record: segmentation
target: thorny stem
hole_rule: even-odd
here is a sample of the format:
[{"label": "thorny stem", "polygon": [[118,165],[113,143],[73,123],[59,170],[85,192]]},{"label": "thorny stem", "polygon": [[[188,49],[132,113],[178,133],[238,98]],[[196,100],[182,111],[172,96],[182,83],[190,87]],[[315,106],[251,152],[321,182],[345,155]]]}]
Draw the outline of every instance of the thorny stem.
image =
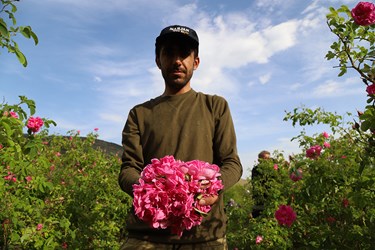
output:
[{"label": "thorny stem", "polygon": [[352,68],[358,72],[362,78],[363,78],[371,82],[373,82],[372,79],[370,79],[365,73],[361,72],[363,71],[359,68],[360,62],[358,66],[356,66],[349,52],[350,50],[350,49],[347,42],[338,34],[334,32],[331,26],[330,27],[328,20],[327,22],[328,26],[331,32],[335,34],[343,44],[344,45],[344,49],[343,51],[347,56],[351,65],[350,67],[346,67],[348,68]]}]

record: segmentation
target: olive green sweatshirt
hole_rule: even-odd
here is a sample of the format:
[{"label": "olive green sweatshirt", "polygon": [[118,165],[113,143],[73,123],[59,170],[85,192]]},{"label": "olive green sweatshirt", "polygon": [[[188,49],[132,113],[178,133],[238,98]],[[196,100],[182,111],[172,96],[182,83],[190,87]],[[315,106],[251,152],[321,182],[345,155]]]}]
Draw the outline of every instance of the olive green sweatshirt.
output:
[{"label": "olive green sweatshirt", "polygon": [[[225,99],[219,96],[200,93],[191,89],[188,93],[172,96],[161,96],[136,106],[130,110],[128,118],[123,130],[122,141],[124,150],[121,169],[119,176],[119,184],[124,191],[133,196],[132,184],[138,183],[142,169],[154,158],[161,158],[167,155],[172,155],[176,159],[184,161],[197,160],[205,161],[219,166],[224,190],[234,185],[242,177],[242,166],[237,152],[235,131],[229,108]],[[169,230],[155,229],[151,228],[136,217],[132,210],[126,224],[129,235],[136,238],[165,243],[192,243],[213,240],[224,237],[226,231],[227,217],[224,211],[223,192],[220,192],[218,201],[213,205],[209,214],[205,217],[200,225],[184,232],[181,238],[170,234]]]}]

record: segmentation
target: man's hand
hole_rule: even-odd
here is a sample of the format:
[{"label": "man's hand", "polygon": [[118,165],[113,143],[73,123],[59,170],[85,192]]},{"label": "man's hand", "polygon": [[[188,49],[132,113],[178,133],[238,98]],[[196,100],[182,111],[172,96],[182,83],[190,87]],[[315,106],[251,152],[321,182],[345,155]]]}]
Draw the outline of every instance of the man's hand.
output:
[{"label": "man's hand", "polygon": [[200,199],[199,204],[202,205],[211,205],[215,203],[218,199],[218,196],[216,195],[209,195],[211,196],[207,196]]}]

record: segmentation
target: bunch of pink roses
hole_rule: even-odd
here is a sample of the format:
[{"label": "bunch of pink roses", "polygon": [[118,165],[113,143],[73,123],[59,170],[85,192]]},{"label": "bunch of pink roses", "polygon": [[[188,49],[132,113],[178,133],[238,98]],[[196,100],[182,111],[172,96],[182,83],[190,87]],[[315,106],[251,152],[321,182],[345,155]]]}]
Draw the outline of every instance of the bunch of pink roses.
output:
[{"label": "bunch of pink roses", "polygon": [[199,205],[199,199],[206,196],[216,194],[223,188],[222,182],[217,178],[221,175],[219,172],[220,168],[216,165],[197,160],[186,162],[175,160],[173,156],[166,156],[160,159],[152,159],[151,163],[146,166],[142,172],[139,180],[139,184],[133,184],[133,191],[134,195],[133,204],[136,215],[142,220],[148,223],[154,228],[158,228],[163,229],[170,228],[171,233],[181,236],[184,230],[189,230],[194,226],[200,225],[204,214],[208,213],[211,209],[211,205]]},{"label": "bunch of pink roses", "polygon": [[311,159],[315,159],[320,156],[322,148],[321,146],[317,145],[313,146],[310,147],[310,148],[306,150],[306,157],[307,157]]}]

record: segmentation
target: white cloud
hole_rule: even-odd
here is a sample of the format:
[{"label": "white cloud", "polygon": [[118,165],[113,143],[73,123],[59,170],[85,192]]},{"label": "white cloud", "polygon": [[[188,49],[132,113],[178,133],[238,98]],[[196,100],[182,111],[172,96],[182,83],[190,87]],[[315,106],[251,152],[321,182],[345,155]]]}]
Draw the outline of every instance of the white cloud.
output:
[{"label": "white cloud", "polygon": [[94,81],[97,82],[102,82],[102,81],[101,77],[97,76],[94,76]]},{"label": "white cloud", "polygon": [[88,71],[92,72],[100,77],[127,77],[132,76],[136,74],[139,74],[143,69],[144,71],[144,65],[146,65],[144,61],[121,61],[101,60],[97,60],[86,67]]},{"label": "white cloud", "polygon": [[261,83],[262,84],[266,84],[271,78],[271,73],[268,73],[268,74],[260,76],[259,79],[259,80]]},{"label": "white cloud", "polygon": [[310,93],[311,94],[313,98],[322,98],[333,97],[346,96],[356,94],[363,93],[363,88],[361,88],[361,84],[362,84],[358,79],[358,77],[352,77],[344,79],[340,79],[336,81],[332,80],[328,80],[326,81],[322,84],[317,86],[312,90],[312,94]]}]

